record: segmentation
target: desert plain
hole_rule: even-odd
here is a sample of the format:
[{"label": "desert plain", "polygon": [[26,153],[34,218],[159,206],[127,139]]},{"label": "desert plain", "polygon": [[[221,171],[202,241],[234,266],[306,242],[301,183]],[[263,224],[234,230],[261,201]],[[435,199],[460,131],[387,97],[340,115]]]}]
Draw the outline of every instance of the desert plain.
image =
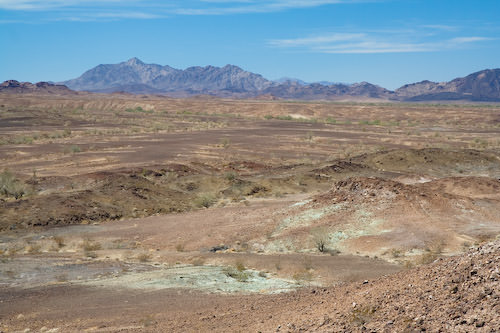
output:
[{"label": "desert plain", "polygon": [[180,99],[149,95],[111,94],[0,94],[0,332],[89,332],[316,331],[495,332],[500,330],[500,240],[500,104],[443,104],[346,102],[307,102],[264,99],[246,100],[199,97]]}]

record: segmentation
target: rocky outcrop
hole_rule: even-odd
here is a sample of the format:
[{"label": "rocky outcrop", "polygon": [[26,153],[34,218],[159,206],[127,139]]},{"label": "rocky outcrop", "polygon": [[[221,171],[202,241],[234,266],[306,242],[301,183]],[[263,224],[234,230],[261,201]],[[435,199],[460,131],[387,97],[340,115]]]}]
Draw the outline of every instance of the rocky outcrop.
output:
[{"label": "rocky outcrop", "polygon": [[39,82],[34,84],[29,82],[21,82],[14,80],[9,80],[0,84],[0,92],[7,93],[38,93],[61,94],[75,94],[77,93],[71,90],[67,87],[63,85],[58,85],[46,82]]}]

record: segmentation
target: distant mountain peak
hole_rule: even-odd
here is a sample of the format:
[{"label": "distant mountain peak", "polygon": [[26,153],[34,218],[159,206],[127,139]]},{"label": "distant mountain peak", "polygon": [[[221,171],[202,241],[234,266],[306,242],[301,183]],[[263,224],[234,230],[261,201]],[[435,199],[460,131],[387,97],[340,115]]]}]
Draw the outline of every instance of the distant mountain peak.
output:
[{"label": "distant mountain peak", "polygon": [[146,64],[139,59],[140,58],[134,57],[132,58],[130,58],[126,63],[127,65],[134,66],[140,65],[144,65]]},{"label": "distant mountain peak", "polygon": [[138,92],[143,93],[149,92],[154,93],[179,93],[191,95],[196,94],[219,94],[222,90],[226,95],[231,93],[242,94],[254,94],[274,84],[260,75],[245,71],[239,67],[229,64],[221,68],[209,65],[204,67],[196,66],[181,70],[155,64],[145,64],[135,57],[123,63],[97,66],[87,71],[77,78],[63,82],[69,87],[76,90],[84,90],[96,92],[105,92],[124,91],[134,93]]}]

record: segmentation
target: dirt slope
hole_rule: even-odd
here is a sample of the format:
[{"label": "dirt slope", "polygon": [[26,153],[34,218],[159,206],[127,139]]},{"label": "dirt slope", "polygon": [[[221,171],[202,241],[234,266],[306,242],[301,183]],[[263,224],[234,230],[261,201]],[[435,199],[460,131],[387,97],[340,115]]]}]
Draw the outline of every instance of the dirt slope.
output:
[{"label": "dirt slope", "polygon": [[393,180],[378,178],[355,177],[336,182],[330,191],[316,196],[300,205],[292,208],[283,214],[282,219],[272,236],[271,242],[280,248],[291,242],[294,246],[303,249],[312,249],[319,233],[321,233],[327,248],[349,253],[382,256],[389,260],[414,262],[420,260],[431,260],[433,255],[444,253],[457,253],[472,243],[496,235],[500,232],[500,214],[499,205],[500,181],[491,178],[469,177],[449,177],[423,183],[406,184]]}]

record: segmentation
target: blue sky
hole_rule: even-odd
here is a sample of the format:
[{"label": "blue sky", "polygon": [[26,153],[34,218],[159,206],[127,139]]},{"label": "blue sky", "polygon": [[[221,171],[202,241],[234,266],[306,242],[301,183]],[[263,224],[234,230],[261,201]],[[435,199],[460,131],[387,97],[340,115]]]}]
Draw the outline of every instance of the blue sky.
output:
[{"label": "blue sky", "polygon": [[136,56],[147,63],[156,63],[182,69],[191,66],[196,66],[233,64],[271,79],[287,76],[309,81],[359,82],[366,81],[392,89],[407,83],[423,80],[446,81],[483,69],[500,67],[500,0],[268,0],[178,0],[164,1],[142,0],[0,0],[0,80],[15,79],[22,81],[60,81],[77,77],[85,71],[101,63],[117,63]]}]

